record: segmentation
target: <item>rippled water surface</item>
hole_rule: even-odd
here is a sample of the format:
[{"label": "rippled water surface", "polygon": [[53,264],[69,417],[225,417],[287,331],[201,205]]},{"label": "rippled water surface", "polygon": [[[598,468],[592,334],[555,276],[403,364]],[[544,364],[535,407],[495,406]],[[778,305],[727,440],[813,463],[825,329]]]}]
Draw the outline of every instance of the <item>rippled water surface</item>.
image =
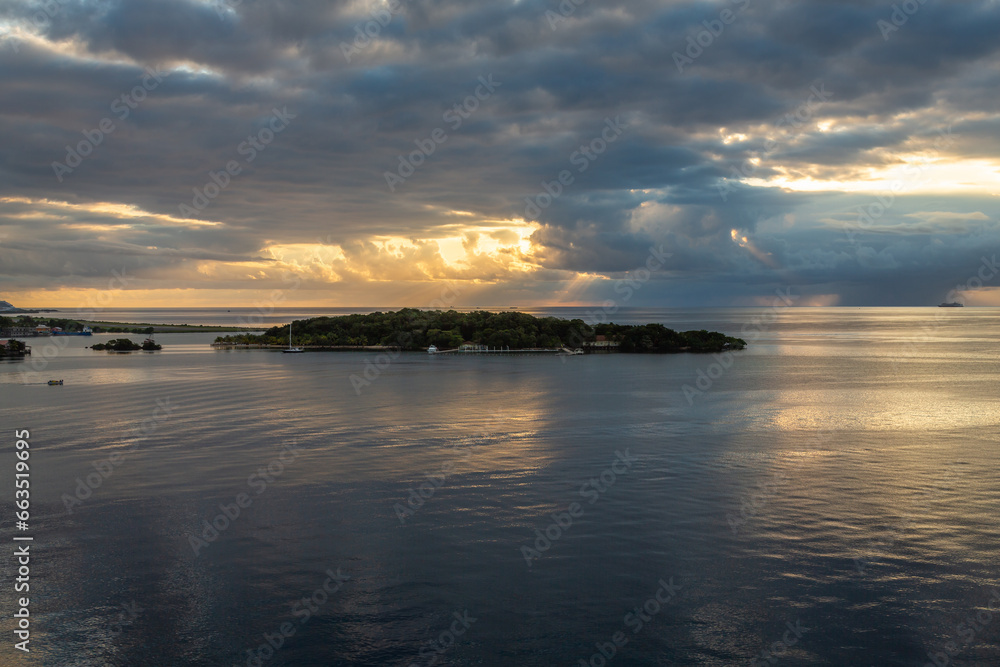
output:
[{"label": "rippled water surface", "polygon": [[[215,351],[209,345],[215,334],[161,334],[161,353],[108,354],[83,348],[103,338],[65,338],[66,348],[35,338],[32,362],[0,362],[5,431],[0,487],[5,515],[12,515],[14,428],[31,430],[32,653],[14,656],[9,605],[4,602],[2,665],[431,665],[596,665],[639,665],[733,665],[773,656],[776,665],[924,665],[933,659],[968,665],[1000,665],[999,537],[1000,309],[788,309],[634,310],[616,315],[616,321],[659,321],[679,329],[710,328],[748,339],[748,350],[721,357],[631,355],[455,357],[408,353],[391,360],[357,352],[287,355],[265,350]],[[0,566],[5,583],[16,577],[11,557]],[[9,543],[14,531],[5,519],[0,536]]]}]

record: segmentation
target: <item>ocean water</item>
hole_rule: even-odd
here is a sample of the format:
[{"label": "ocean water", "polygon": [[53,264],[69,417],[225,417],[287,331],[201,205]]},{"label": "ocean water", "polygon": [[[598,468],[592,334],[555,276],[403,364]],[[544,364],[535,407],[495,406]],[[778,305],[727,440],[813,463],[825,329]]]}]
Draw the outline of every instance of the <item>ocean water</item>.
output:
[{"label": "ocean water", "polygon": [[[338,316],[350,314],[396,311],[401,307],[354,307],[308,308],[280,307],[267,304],[258,307],[236,307],[229,309],[207,308],[152,308],[144,309],[118,308],[42,311],[36,317],[80,318],[101,321],[159,324],[183,324],[258,328],[284,325],[293,320],[324,316]],[[649,322],[662,322],[677,330],[734,327],[739,330],[757,315],[771,312],[767,309],[725,308],[655,308],[623,307],[605,308],[601,306],[585,307],[557,307],[520,307],[515,310],[540,317],[551,316],[567,319],[578,318],[590,323],[612,321],[620,323],[643,324]],[[847,313],[852,309],[828,309],[816,308],[809,311]],[[894,309],[895,311],[912,310],[920,318],[925,309]],[[786,305],[777,297],[773,297],[778,308]],[[463,313],[480,308],[455,308]],[[982,312],[989,309],[967,309],[966,313],[974,311]],[[494,311],[506,309],[487,308]]]},{"label": "ocean water", "polygon": [[[28,532],[0,522],[0,539],[31,535],[31,654],[13,650],[15,559],[0,558],[4,608],[0,665],[264,665],[268,666],[553,665],[994,665],[1000,664],[1000,452],[1000,309],[806,309],[627,310],[613,319],[659,321],[678,329],[707,328],[746,338],[750,347],[730,355],[448,356],[404,353],[395,358],[355,352],[283,354],[272,350],[212,350],[213,334],[162,334],[160,353],[109,354],[84,348],[106,337],[34,339],[30,361],[0,361],[0,390],[5,418],[0,497],[5,518],[13,517],[14,429],[30,430],[32,506]],[[225,323],[229,313],[178,313],[176,322]]]}]

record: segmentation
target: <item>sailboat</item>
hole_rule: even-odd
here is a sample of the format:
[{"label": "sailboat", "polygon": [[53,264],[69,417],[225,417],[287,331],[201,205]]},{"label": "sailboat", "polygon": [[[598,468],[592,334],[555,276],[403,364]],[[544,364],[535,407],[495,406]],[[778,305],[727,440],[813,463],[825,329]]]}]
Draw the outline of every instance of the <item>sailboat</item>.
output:
[{"label": "sailboat", "polygon": [[292,324],[290,321],[289,328],[289,344],[287,349],[282,350],[283,353],[302,353],[305,351],[301,348],[297,347],[292,347]]}]

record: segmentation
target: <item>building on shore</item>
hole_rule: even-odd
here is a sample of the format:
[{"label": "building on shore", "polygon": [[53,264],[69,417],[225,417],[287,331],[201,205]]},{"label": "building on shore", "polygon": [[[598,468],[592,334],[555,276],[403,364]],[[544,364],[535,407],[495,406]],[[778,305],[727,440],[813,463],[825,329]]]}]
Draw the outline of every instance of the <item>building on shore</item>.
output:
[{"label": "building on shore", "polygon": [[33,327],[19,326],[4,328],[0,333],[0,335],[11,338],[21,338],[34,337],[36,329]]},{"label": "building on shore", "polygon": [[606,335],[597,335],[594,341],[590,342],[585,345],[588,349],[595,351],[608,351],[615,350],[619,347],[620,343],[616,341],[610,340]]}]

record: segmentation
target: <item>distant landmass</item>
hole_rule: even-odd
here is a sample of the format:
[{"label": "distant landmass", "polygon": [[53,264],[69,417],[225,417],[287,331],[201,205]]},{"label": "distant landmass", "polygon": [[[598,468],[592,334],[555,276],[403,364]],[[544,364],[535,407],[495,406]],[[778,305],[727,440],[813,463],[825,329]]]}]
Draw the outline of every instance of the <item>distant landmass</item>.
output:
[{"label": "distant landmass", "polygon": [[964,307],[964,304],[957,302],[946,302],[939,304],[939,307]]},{"label": "distant landmass", "polygon": [[[39,311],[0,311],[0,335],[6,336],[45,335],[88,335],[92,333],[120,333],[147,334],[171,332],[176,333],[234,332],[246,331],[248,327],[197,325],[169,325],[142,323],[129,323],[60,318],[32,317],[24,313],[35,313]],[[48,329],[38,329],[39,325],[42,325]],[[23,330],[29,329],[30,333]]]},{"label": "distant landmass", "polygon": [[[601,349],[609,351],[666,353],[689,352],[715,352],[745,348],[744,340],[705,330],[678,332],[659,324],[625,325],[610,323],[591,325],[579,319],[568,320],[552,317],[536,317],[525,313],[477,311],[469,312],[404,309],[399,311],[312,318],[293,322],[294,345],[337,348],[343,347],[385,346],[409,350],[422,350],[433,346],[443,351],[469,345],[516,350],[563,347]],[[217,337],[216,344],[265,346],[289,344],[289,326],[273,327],[258,336],[250,333]]]},{"label": "distant landmass", "polygon": [[14,305],[6,301],[0,301],[0,314],[8,314],[31,313],[37,313],[41,311],[35,310],[23,309],[15,307]]}]

